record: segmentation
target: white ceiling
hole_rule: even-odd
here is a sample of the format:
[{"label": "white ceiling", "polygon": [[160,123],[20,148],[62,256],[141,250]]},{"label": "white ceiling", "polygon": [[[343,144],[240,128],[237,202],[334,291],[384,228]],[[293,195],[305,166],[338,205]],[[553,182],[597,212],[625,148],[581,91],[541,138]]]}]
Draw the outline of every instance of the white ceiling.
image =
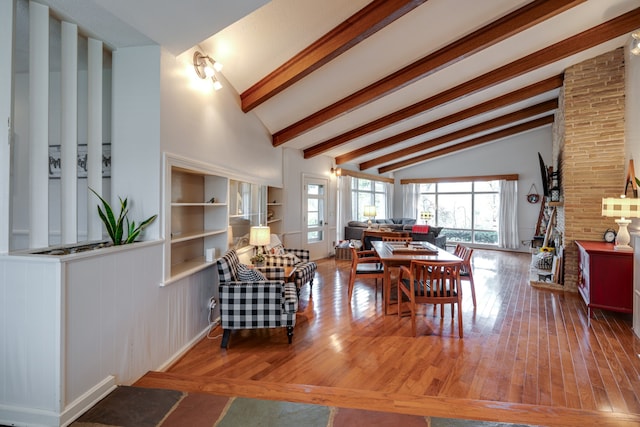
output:
[{"label": "white ceiling", "polygon": [[[271,0],[216,1],[210,0],[41,0],[67,18],[88,26],[94,34],[113,47],[159,43],[176,56],[196,45],[224,65],[223,74],[224,90],[235,90],[239,95],[286,61],[368,4],[369,0]],[[429,0],[248,113],[257,115],[269,131],[274,133],[460,38],[467,37],[470,47],[474,42],[474,31],[531,2],[527,0]],[[588,0],[568,10],[386,96],[326,122],[286,143],[284,146],[305,149],[505,65],[639,7],[640,0]],[[400,132],[472,106],[549,77],[561,74],[567,67],[624,45],[629,41],[629,34],[624,34],[592,48],[492,87],[447,103],[389,127],[360,137],[324,153],[334,157]],[[353,162],[360,163],[434,137],[556,97],[556,91],[454,124],[387,149],[358,158]]]}]

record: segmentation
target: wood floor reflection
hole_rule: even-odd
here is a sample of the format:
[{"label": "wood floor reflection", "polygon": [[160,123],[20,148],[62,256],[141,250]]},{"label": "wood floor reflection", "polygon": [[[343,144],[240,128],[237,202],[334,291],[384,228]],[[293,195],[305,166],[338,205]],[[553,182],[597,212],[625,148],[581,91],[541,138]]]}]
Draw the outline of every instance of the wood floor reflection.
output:
[{"label": "wood floor reflection", "polygon": [[292,345],[288,345],[285,329],[240,331],[232,334],[228,350],[220,349],[220,328],[200,342],[166,372],[149,372],[135,385],[327,404],[401,412],[542,425],[573,426],[598,425],[640,425],[640,342],[631,331],[631,316],[597,310],[589,326],[584,304],[577,294],[537,289],[529,285],[529,254],[476,250],[472,258],[478,306],[474,309],[466,281],[463,302],[464,339],[458,338],[457,325],[447,308],[443,321],[431,307],[425,308],[418,320],[418,338],[413,338],[409,317],[384,316],[380,283],[376,292],[373,281],[356,281],[351,306],[346,303],[350,261],[330,259],[318,261],[318,271],[311,294],[308,286],[304,286]]}]

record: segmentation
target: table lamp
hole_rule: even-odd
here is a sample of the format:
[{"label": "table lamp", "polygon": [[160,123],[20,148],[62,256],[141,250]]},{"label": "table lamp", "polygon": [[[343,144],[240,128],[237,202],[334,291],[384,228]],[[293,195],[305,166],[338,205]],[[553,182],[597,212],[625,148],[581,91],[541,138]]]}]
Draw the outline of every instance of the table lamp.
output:
[{"label": "table lamp", "polygon": [[630,236],[627,227],[631,222],[630,218],[640,218],[640,199],[634,198],[626,198],[625,195],[621,195],[620,198],[602,198],[602,216],[619,218],[614,221],[619,225],[619,229],[616,238],[615,250],[634,250],[629,244]]},{"label": "table lamp", "polygon": [[270,244],[270,226],[264,226],[260,225],[258,226],[251,226],[250,231],[249,244],[257,247],[257,254],[262,254],[264,251],[264,246]]},{"label": "table lamp", "polygon": [[376,207],[374,206],[365,206],[363,215],[369,218],[368,223],[368,229],[371,229],[372,221],[372,217],[373,219],[376,215]]},{"label": "table lamp", "polygon": [[424,223],[428,223],[428,221],[432,219],[432,213],[429,211],[424,211],[420,212],[420,218],[426,222]]}]

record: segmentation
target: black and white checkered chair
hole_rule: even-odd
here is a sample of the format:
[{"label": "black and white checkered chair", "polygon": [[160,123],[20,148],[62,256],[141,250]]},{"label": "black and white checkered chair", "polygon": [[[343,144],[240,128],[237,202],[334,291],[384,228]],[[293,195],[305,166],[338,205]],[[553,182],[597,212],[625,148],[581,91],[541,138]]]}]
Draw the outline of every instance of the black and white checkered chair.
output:
[{"label": "black and white checkered chair", "polygon": [[231,330],[286,327],[289,345],[291,344],[298,306],[296,287],[294,283],[285,283],[284,267],[264,267],[260,270],[268,280],[240,281],[238,275],[242,267],[235,250],[230,250],[221,258],[217,260],[217,264],[219,276],[219,294],[221,325],[223,329],[222,348],[227,348]]},{"label": "black and white checkered chair", "polygon": [[300,288],[307,283],[312,287],[317,267],[315,262],[310,260],[310,254],[309,250],[303,249],[292,249],[284,248],[276,234],[271,234],[271,242],[267,249],[265,256],[265,265],[281,267],[292,266],[295,268],[291,276],[295,282],[298,295],[300,292]]}]

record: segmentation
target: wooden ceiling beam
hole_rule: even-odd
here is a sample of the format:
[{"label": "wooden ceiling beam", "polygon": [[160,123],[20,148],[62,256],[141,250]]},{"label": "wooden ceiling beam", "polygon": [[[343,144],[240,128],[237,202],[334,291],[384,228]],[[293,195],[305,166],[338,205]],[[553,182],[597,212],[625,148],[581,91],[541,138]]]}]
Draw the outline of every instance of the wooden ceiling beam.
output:
[{"label": "wooden ceiling beam", "polygon": [[361,163],[358,168],[361,170],[366,170],[412,154],[431,149],[440,145],[479,133],[520,121],[557,109],[558,105],[558,100],[554,99],[542,103],[483,122],[451,133],[404,148],[398,151],[381,156],[369,161]]},{"label": "wooden ceiling beam", "polygon": [[586,0],[536,0],[480,29],[473,31],[473,42],[469,43],[468,36],[463,37],[382,79],[365,87],[350,95],[275,133],[272,137],[272,146],[278,146],[332,119],[392,93],[414,82],[468,57],[473,54],[496,44],[545,20],[555,16],[585,1]]},{"label": "wooden ceiling beam", "polygon": [[258,106],[340,55],[370,36],[422,4],[428,0],[374,0],[366,6],[299,53],[246,90],[240,95],[242,111],[246,113]]},{"label": "wooden ceiling beam", "polygon": [[603,43],[614,38],[634,31],[640,21],[640,7],[597,26],[519,59],[438,94],[351,130],[330,139],[322,143],[324,152],[362,136],[382,129],[446,103],[469,95],[501,83]]},{"label": "wooden ceiling beam", "polygon": [[386,173],[445,155],[451,153],[483,144],[540,127],[553,123],[554,119],[554,114],[546,116],[489,134],[431,152],[415,157],[384,166],[378,169],[378,173]]},{"label": "wooden ceiling beam", "polygon": [[[388,148],[396,144],[432,131],[493,110],[507,106],[550,91],[561,87],[563,83],[563,75],[561,74],[527,86],[495,98],[461,111],[390,137],[339,156],[335,158],[336,164],[344,164],[358,158],[382,149]],[[310,156],[314,155],[312,146],[309,150]],[[308,149],[303,151],[306,159]]]}]

